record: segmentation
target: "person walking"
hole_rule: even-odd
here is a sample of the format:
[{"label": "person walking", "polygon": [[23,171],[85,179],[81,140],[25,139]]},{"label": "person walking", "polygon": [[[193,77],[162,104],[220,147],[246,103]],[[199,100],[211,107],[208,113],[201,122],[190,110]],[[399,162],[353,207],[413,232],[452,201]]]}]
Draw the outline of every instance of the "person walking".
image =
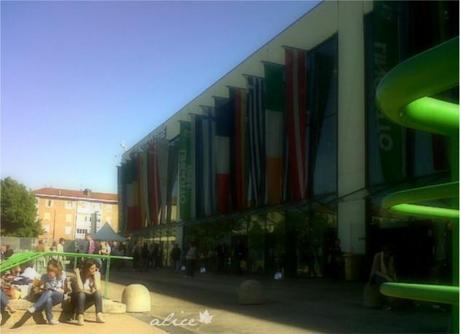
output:
[{"label": "person walking", "polygon": [[[97,252],[101,255],[110,255],[111,253],[111,248],[107,241],[101,241],[100,246],[99,252]],[[104,275],[107,261],[106,259],[101,259],[101,274]]]},{"label": "person walking", "polygon": [[[46,258],[43,256],[36,260],[36,270],[39,272],[43,272],[45,268],[46,264]],[[35,251],[38,252],[45,252],[45,248],[44,241],[40,239],[35,247]]]},{"label": "person walking", "polygon": [[179,244],[175,243],[172,250],[171,251],[171,260],[173,264],[173,270],[177,272],[180,270],[180,266],[181,250],[178,245]]},{"label": "person walking", "polygon": [[148,271],[149,269],[149,261],[150,263],[149,254],[149,247],[147,242],[144,242],[142,249],[143,271]]},{"label": "person walking", "polygon": [[88,242],[86,252],[88,254],[94,254],[96,250],[96,246],[95,242],[92,237],[90,233],[86,233],[85,236],[86,241]]},{"label": "person walking", "polygon": [[195,269],[197,256],[197,249],[193,242],[189,243],[189,247],[186,255],[187,269],[187,276],[192,277],[194,276]]}]

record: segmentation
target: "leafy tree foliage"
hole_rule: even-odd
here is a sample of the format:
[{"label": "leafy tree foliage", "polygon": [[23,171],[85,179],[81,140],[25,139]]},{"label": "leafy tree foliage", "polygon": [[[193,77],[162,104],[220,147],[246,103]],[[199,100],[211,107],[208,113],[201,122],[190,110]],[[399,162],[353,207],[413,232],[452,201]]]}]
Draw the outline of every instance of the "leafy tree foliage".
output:
[{"label": "leafy tree foliage", "polygon": [[7,178],[0,180],[1,200],[1,235],[21,237],[37,237],[44,232],[43,231],[37,216],[36,202],[34,194],[23,185],[8,176]]}]

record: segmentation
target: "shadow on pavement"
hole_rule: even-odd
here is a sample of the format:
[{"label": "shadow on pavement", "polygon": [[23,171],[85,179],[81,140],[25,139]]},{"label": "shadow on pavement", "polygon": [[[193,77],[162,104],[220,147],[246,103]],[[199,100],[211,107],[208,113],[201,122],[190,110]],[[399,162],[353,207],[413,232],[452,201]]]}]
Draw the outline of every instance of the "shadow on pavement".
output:
[{"label": "shadow on pavement", "polygon": [[[255,278],[250,276],[239,276],[221,275],[208,273],[190,278],[184,278],[182,274],[169,271],[165,269],[151,272],[119,271],[114,271],[110,281],[124,285],[136,283],[144,284],[152,292],[205,306],[209,308],[219,309],[251,317],[314,331],[334,333],[446,333],[448,329],[449,317],[448,313],[435,310],[428,303],[416,307],[412,302],[399,309],[391,311],[365,308],[361,303],[363,283],[336,281],[325,279],[289,279],[277,281],[261,277],[256,278],[262,283],[266,292],[267,303],[260,305],[239,305],[237,299],[237,289],[244,280]],[[176,310],[163,310],[165,315]]]}]

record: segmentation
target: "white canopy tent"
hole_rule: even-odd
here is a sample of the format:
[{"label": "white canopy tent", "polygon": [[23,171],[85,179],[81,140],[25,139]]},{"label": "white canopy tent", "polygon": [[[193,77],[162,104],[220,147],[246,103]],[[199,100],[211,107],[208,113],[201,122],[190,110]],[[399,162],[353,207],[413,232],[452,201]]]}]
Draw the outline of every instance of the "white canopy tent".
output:
[{"label": "white canopy tent", "polygon": [[97,232],[94,237],[95,240],[110,241],[124,241],[127,239],[117,234],[113,229],[108,223],[105,223]]}]

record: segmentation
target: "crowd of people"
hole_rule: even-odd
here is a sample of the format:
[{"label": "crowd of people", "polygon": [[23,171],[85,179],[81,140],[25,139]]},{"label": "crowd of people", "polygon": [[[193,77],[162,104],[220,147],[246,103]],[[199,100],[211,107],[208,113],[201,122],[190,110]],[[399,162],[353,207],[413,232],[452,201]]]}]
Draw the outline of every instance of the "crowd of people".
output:
[{"label": "crowd of people", "polygon": [[[34,248],[37,252],[57,252],[56,256],[43,257],[38,261],[27,263],[11,269],[1,277],[0,305],[2,314],[16,312],[9,300],[25,297],[35,303],[26,311],[30,314],[45,312],[48,323],[53,325],[59,322],[53,318],[52,307],[62,302],[67,296],[71,301],[73,312],[72,319],[79,325],[84,325],[84,311],[88,306],[95,305],[97,322],[105,322],[103,315],[101,281],[106,265],[106,260],[97,258],[73,258],[73,262],[58,254],[64,251],[91,254],[129,256],[133,257],[133,267],[139,271],[168,267],[177,272],[182,272],[189,277],[193,277],[196,271],[205,272],[209,263],[208,258],[198,249],[197,244],[191,241],[182,250],[176,242],[168,249],[165,245],[150,241],[120,242],[95,241],[89,233],[84,239],[70,243],[63,239],[52,242],[49,249],[41,239]],[[375,255],[369,279],[369,285],[378,286],[387,281],[397,281],[392,248],[387,245]],[[216,272],[227,272],[231,269],[230,262],[236,263],[235,273],[241,274],[246,270],[245,265],[246,254],[243,244],[239,243],[233,252],[224,243],[219,243],[213,253]],[[340,240],[336,239],[329,249],[325,267],[329,277],[338,279],[342,277],[344,266]],[[2,245],[0,249],[1,260],[7,260],[14,252],[9,245]],[[113,266],[120,268],[126,265],[123,261],[118,262],[114,261]]]},{"label": "crowd of people", "polygon": [[[73,312],[68,320],[74,321],[79,325],[84,325],[84,312],[90,306],[95,305],[97,322],[104,323],[102,296],[102,287],[101,278],[104,269],[104,260],[89,258],[75,258],[75,263],[70,263],[65,257],[57,254],[64,252],[66,240],[62,239],[53,242],[49,248],[41,239],[33,249],[38,252],[57,252],[56,256],[50,256],[39,258],[38,260],[17,266],[9,270],[1,276],[0,297],[0,305],[2,317],[7,313],[11,314],[17,311],[12,305],[11,300],[23,298],[33,302],[32,306],[28,308],[26,312],[31,315],[44,312],[47,322],[53,326],[60,322],[53,317],[52,308],[66,299],[70,300]],[[123,247],[116,242],[96,241],[88,233],[85,238],[86,242],[86,249],[69,249],[70,252],[76,251],[80,253],[107,255],[111,254],[124,255]],[[1,261],[6,260],[13,254],[9,247],[2,245]]]}]

